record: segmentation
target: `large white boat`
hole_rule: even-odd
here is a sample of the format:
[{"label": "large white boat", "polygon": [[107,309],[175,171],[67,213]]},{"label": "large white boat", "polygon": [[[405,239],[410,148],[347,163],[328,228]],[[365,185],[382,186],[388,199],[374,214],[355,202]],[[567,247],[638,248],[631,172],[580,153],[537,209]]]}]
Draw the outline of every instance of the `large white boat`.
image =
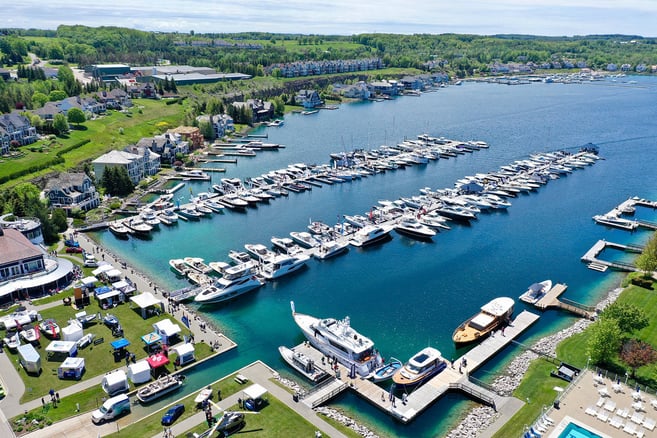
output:
[{"label": "large white boat", "polygon": [[270,280],[278,278],[296,271],[303,267],[309,259],[311,257],[304,254],[292,255],[281,255],[277,256],[269,263],[264,264],[261,271],[263,277]]},{"label": "large white boat", "polygon": [[123,222],[126,227],[136,234],[141,235],[148,235],[152,231],[153,227],[150,225],[144,222],[141,218],[137,217],[133,217],[127,219]]},{"label": "large white boat", "polygon": [[420,223],[415,217],[409,216],[404,216],[395,227],[395,229],[398,233],[413,237],[415,238],[428,240],[433,238],[436,234],[436,231],[427,226]]},{"label": "large white boat", "polygon": [[466,344],[484,339],[488,335],[497,328],[509,322],[514,308],[514,300],[507,297],[499,297],[482,306],[479,312],[458,327],[453,334],[453,341],[457,344]]},{"label": "large white boat", "polygon": [[520,300],[530,304],[534,304],[540,300],[546,293],[552,289],[552,281],[548,279],[537,283],[533,283],[533,284],[529,286],[528,290],[519,297]]},{"label": "large white boat", "polygon": [[292,367],[309,380],[316,383],[330,376],[327,372],[318,367],[310,357],[306,356],[303,352],[290,349],[284,346],[279,346],[279,352],[284,360]]},{"label": "large white boat", "polygon": [[264,284],[264,283],[251,273],[250,269],[247,271],[240,271],[234,279],[231,270],[240,266],[238,266],[228,269],[224,276],[212,285],[204,289],[194,298],[195,302],[202,304],[215,304],[235,298],[245,293],[258,288]]},{"label": "large white boat", "polygon": [[160,221],[166,225],[172,225],[178,222],[178,216],[173,209],[169,208],[164,210],[159,214],[159,217]]},{"label": "large white boat", "polygon": [[142,220],[149,225],[155,229],[159,229],[161,222],[157,215],[154,209],[149,208],[145,208],[139,215]]},{"label": "large white boat", "polygon": [[388,226],[376,225],[372,225],[366,226],[355,232],[349,243],[357,247],[364,247],[381,241],[389,237],[389,234],[392,228]]},{"label": "large white boat", "polygon": [[334,257],[338,255],[343,254],[348,251],[349,242],[347,241],[328,240],[328,241],[322,241],[313,254],[317,259],[324,260]]},{"label": "large white boat", "polygon": [[210,273],[213,270],[208,265],[204,263],[204,259],[197,257],[185,257],[183,260],[186,265],[190,268],[201,273],[206,274]]},{"label": "large white boat", "polygon": [[318,240],[314,238],[312,234],[308,232],[298,232],[294,231],[289,233],[293,240],[302,246],[309,248],[315,247],[319,244]]},{"label": "large white boat", "polygon": [[170,259],[169,262],[170,268],[178,275],[182,277],[186,276],[188,271],[192,269],[186,264],[186,262],[182,259]]},{"label": "large white boat", "polygon": [[193,204],[188,204],[180,207],[178,211],[178,215],[188,220],[199,220],[204,215],[198,211]]},{"label": "large white boat", "polygon": [[120,221],[113,221],[109,226],[109,229],[115,236],[126,239],[131,232],[131,230]]},{"label": "large white boat", "polygon": [[333,318],[320,319],[309,315],[297,313],[291,301],[292,313],[294,320],[310,343],[322,353],[332,358],[336,358],[341,364],[350,369],[354,368],[357,373],[364,377],[369,376],[371,372],[376,366],[376,354],[373,341],[361,334],[351,327],[349,316],[340,321]]},{"label": "large white boat", "polygon": [[261,261],[266,263],[272,261],[276,254],[276,253],[272,251],[264,245],[260,244],[245,244],[244,246],[247,252],[253,257]]},{"label": "large white boat", "polygon": [[136,397],[142,403],[146,404],[156,400],[180,388],[183,384],[184,376],[173,376],[165,374],[159,377],[158,379],[143,386],[138,389]]},{"label": "large white boat", "polygon": [[289,255],[293,255],[299,253],[303,251],[303,249],[291,239],[285,237],[281,238],[273,236],[270,240],[274,246],[282,252]]},{"label": "large white boat", "polygon": [[594,221],[599,224],[605,225],[618,228],[632,231],[636,229],[639,225],[637,221],[628,220],[612,214],[605,214],[603,215],[599,215],[593,216]]},{"label": "large white boat", "polygon": [[426,347],[416,354],[406,363],[400,369],[396,371],[392,378],[394,383],[398,389],[407,389],[416,387],[442,371],[446,368],[446,363],[441,356],[440,350],[430,347]]}]

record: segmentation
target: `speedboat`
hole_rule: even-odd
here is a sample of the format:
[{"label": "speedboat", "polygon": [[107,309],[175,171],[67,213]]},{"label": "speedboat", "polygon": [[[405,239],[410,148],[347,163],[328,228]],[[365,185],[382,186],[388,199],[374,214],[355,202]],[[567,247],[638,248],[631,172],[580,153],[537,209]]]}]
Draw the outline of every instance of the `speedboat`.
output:
[{"label": "speedboat", "polygon": [[299,245],[295,244],[293,240],[289,238],[280,238],[275,236],[271,238],[272,244],[277,248],[284,253],[289,255],[293,255],[298,253],[302,251],[302,249]]},{"label": "speedboat", "polygon": [[244,246],[247,252],[253,257],[263,262],[270,262],[276,255],[276,253],[272,251],[264,245],[260,244],[245,244]]},{"label": "speedboat", "polygon": [[190,270],[187,274],[187,278],[193,283],[201,287],[210,285],[213,281],[213,279],[207,275],[194,270]]},{"label": "speedboat", "polygon": [[5,338],[3,338],[3,343],[7,348],[11,350],[15,350],[21,345],[20,342],[20,338],[18,332],[14,331],[8,331]]},{"label": "speedboat", "polygon": [[369,379],[376,383],[385,381],[392,378],[395,373],[404,365],[399,359],[391,358],[389,362],[381,365],[377,368],[370,374]]},{"label": "speedboat", "polygon": [[83,327],[89,326],[88,325],[95,321],[99,314],[87,314],[86,311],[82,311],[75,314],[76,321],[77,320]]},{"label": "speedboat", "polygon": [[368,225],[355,232],[349,243],[357,247],[364,247],[381,241],[389,237],[389,233],[392,228],[388,226],[374,225]]},{"label": "speedboat", "polygon": [[336,240],[330,240],[321,242],[313,254],[317,259],[323,260],[328,259],[333,257],[344,253],[348,251],[349,241],[344,241],[340,242]]},{"label": "speedboat", "polygon": [[635,230],[639,225],[637,221],[628,220],[612,214],[606,214],[602,215],[597,215],[592,217],[596,223],[609,226],[627,230]]},{"label": "speedboat", "polygon": [[197,212],[204,216],[211,216],[213,212],[213,210],[208,207],[202,202],[197,202],[194,206]]},{"label": "speedboat", "polygon": [[224,209],[224,206],[218,202],[212,199],[208,199],[204,201],[203,202],[204,206],[213,211],[216,213],[223,213]]},{"label": "speedboat", "polygon": [[126,239],[131,232],[131,230],[120,221],[114,221],[109,226],[109,230],[117,237]]},{"label": "speedboat", "polygon": [[153,227],[145,222],[139,217],[134,217],[124,220],[124,225],[130,229],[130,230],[136,234],[143,235],[148,235],[152,231]]},{"label": "speedboat", "polygon": [[290,232],[290,235],[294,241],[307,248],[311,248],[316,246],[319,244],[318,240],[313,237],[313,235],[308,232],[298,232],[292,231],[294,232]]},{"label": "speedboat", "polygon": [[29,310],[27,311],[20,311],[14,312],[1,318],[0,319],[0,326],[6,329],[13,329],[25,324],[36,321],[38,318],[38,312],[34,310]]},{"label": "speedboat", "polygon": [[262,286],[264,283],[254,275],[255,265],[254,261],[226,269],[222,278],[218,279],[215,283],[205,288],[194,298],[195,302],[202,304],[213,304],[222,302],[231,299]]},{"label": "speedboat", "polygon": [[208,265],[204,263],[204,259],[196,257],[185,257],[183,260],[186,265],[193,270],[197,271],[201,273],[206,274],[210,273],[212,270]]},{"label": "speedboat", "polygon": [[230,268],[232,265],[229,264],[224,262],[218,261],[215,261],[208,263],[208,266],[216,273],[220,275],[224,274],[226,269]]},{"label": "speedboat", "polygon": [[535,283],[529,286],[528,290],[519,297],[521,301],[531,304],[534,304],[540,300],[546,293],[552,289],[552,281],[548,279],[541,282]]},{"label": "speedboat", "polygon": [[452,205],[444,204],[439,206],[436,210],[441,216],[447,217],[451,219],[463,221],[468,221],[476,219],[476,214],[470,209],[462,206],[456,205]]},{"label": "speedboat", "polygon": [[161,222],[154,210],[150,208],[146,208],[139,215],[142,220],[149,225],[154,229],[159,229]]},{"label": "speedboat", "polygon": [[279,127],[283,125],[284,124],[284,120],[282,119],[275,119],[267,124],[268,127]]},{"label": "speedboat", "polygon": [[327,372],[318,367],[310,357],[306,356],[303,352],[290,349],[284,346],[279,346],[279,352],[284,360],[297,371],[309,380],[316,383],[330,376]]},{"label": "speedboat", "polygon": [[317,235],[322,235],[328,233],[331,229],[328,225],[320,221],[313,221],[308,225],[308,229],[310,233]]},{"label": "speedboat", "polygon": [[418,222],[426,226],[436,230],[441,229],[449,230],[450,228],[446,223],[448,219],[442,216],[436,212],[430,212],[430,213],[419,215]]},{"label": "speedboat", "polygon": [[186,276],[188,271],[191,269],[183,259],[170,259],[169,262],[170,267],[172,271],[174,271],[177,275],[182,277]]},{"label": "speedboat", "polygon": [[[160,214],[160,220],[167,225],[177,223],[178,219],[178,216],[173,209],[164,209]],[[164,222],[167,221],[169,222]]]},{"label": "speedboat", "polygon": [[23,326],[19,333],[20,337],[24,340],[29,343],[35,343],[39,341],[41,336],[39,329],[32,326],[33,325],[27,325]]},{"label": "speedboat", "polygon": [[292,314],[295,321],[308,341],[316,348],[326,356],[335,358],[346,367],[364,377],[369,376],[371,372],[376,366],[376,354],[373,341],[361,334],[351,327],[349,317],[339,320],[332,318],[321,319],[308,315],[295,312],[294,302],[291,302]]},{"label": "speedboat", "polygon": [[228,254],[228,256],[234,263],[239,265],[240,264],[246,263],[252,261],[251,256],[246,252],[242,251],[230,250]]},{"label": "speedboat", "polygon": [[427,226],[422,224],[414,217],[408,216],[404,216],[395,227],[395,229],[398,233],[406,235],[412,237],[427,240],[429,240],[436,235],[436,231],[435,231]]},{"label": "speedboat", "polygon": [[61,333],[59,326],[54,319],[46,319],[39,324],[39,328],[42,334],[51,339],[59,339]]},{"label": "speedboat", "polygon": [[194,205],[189,204],[179,207],[178,214],[182,217],[189,220],[198,220],[204,215],[196,209]]},{"label": "speedboat", "polygon": [[481,307],[480,311],[457,328],[452,335],[455,344],[466,344],[483,339],[493,331],[509,321],[513,312],[514,306],[514,300],[507,297],[498,297]]},{"label": "speedboat", "polygon": [[142,403],[146,404],[156,400],[178,389],[183,385],[184,377],[180,375],[174,376],[164,374],[154,381],[149,383],[146,385],[139,388],[136,395],[137,399]]},{"label": "speedboat", "polygon": [[263,265],[261,273],[264,278],[271,280],[278,278],[296,271],[303,267],[309,259],[311,257],[305,254],[291,255],[286,255],[282,254],[282,255],[277,256],[270,262]]},{"label": "speedboat", "polygon": [[402,367],[394,373],[392,378],[396,387],[402,389],[417,387],[445,369],[447,364],[443,359],[439,350],[432,347],[426,347],[416,354]]},{"label": "speedboat", "polygon": [[221,202],[229,208],[239,210],[244,210],[248,206],[248,202],[243,199],[235,193],[228,193],[222,197]]}]

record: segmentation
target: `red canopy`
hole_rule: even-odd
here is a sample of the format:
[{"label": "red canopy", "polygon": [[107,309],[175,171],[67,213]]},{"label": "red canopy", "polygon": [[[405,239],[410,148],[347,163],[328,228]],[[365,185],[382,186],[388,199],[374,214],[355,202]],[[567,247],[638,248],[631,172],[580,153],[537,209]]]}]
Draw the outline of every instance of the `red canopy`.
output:
[{"label": "red canopy", "polygon": [[165,355],[161,353],[157,353],[148,357],[147,361],[153,370],[154,369],[167,365],[169,363],[169,359]]}]

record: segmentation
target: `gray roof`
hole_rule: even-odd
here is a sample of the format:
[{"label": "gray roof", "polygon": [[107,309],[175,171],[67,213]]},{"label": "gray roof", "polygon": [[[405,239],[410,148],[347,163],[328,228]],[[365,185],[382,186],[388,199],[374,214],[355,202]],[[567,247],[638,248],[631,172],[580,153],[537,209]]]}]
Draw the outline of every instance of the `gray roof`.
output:
[{"label": "gray roof", "polygon": [[49,190],[58,189],[68,188],[76,186],[82,186],[86,178],[88,178],[86,174],[78,172],[79,173],[61,173],[55,177],[49,179],[46,184],[45,190]]},{"label": "gray roof", "polygon": [[137,155],[123,151],[113,150],[95,159],[92,163],[99,164],[129,164],[134,161],[139,159],[140,157]]}]

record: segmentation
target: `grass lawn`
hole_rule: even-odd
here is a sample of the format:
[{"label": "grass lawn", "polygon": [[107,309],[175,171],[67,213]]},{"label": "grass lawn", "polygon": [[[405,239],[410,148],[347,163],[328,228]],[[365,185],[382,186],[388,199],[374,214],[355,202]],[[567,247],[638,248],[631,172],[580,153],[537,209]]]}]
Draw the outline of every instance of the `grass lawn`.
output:
[{"label": "grass lawn", "polygon": [[[58,366],[63,359],[49,362],[45,349],[49,342],[44,336],[41,341],[41,348],[37,349],[41,356],[43,370],[40,376],[27,375],[18,364],[18,354],[9,352],[26,386],[26,391],[20,402],[24,402],[40,398],[52,388],[56,390],[76,384],[76,380],[60,380],[56,373]],[[125,365],[124,361],[114,363],[110,342],[115,340],[110,329],[101,323],[91,324],[84,333],[93,333],[97,339],[103,338],[104,342],[98,345],[91,345],[78,351],[79,356],[85,358],[86,371],[82,380],[102,374]],[[152,324],[167,317],[172,318],[166,314],[144,320],[138,313],[130,308],[130,304],[122,304],[108,312],[118,317],[125,333],[125,337],[129,340],[131,344],[128,350],[136,355],[137,360],[148,356],[140,336],[152,332]],[[44,319],[51,318],[56,320],[61,327],[66,326],[68,320],[74,318],[76,310],[69,306],[62,305],[42,311],[41,314]],[[199,342],[196,346],[196,358],[200,360],[211,355],[212,351],[208,345]],[[95,314],[101,312],[103,316],[107,311],[101,311],[96,302],[92,300],[92,304],[84,309],[89,314]],[[182,331],[181,336],[190,334],[189,330],[181,324]],[[173,365],[169,364],[166,369],[173,372]],[[61,294],[56,296],[61,299]]]},{"label": "grass lawn", "polygon": [[567,387],[567,382],[550,376],[550,372],[556,368],[555,364],[541,358],[532,362],[521,384],[514,393],[514,396],[524,401],[528,402],[523,408],[492,437],[496,438],[519,437],[523,434],[526,425],[532,424],[541,413],[544,405],[551,405],[556,398],[558,393],[552,388],[556,386],[563,387]]}]

